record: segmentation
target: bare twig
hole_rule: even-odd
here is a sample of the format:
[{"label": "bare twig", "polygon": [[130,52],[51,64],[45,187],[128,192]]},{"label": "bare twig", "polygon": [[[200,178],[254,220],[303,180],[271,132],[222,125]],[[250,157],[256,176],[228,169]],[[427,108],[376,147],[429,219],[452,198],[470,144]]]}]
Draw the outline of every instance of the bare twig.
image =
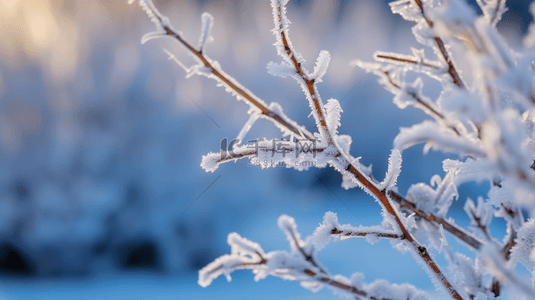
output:
[{"label": "bare twig", "polygon": [[419,61],[416,57],[407,55],[396,54],[396,56],[391,55],[390,53],[382,52],[378,51],[373,57],[377,60],[389,61],[393,63],[400,63],[416,65],[420,65],[430,68],[439,70],[441,67],[430,62],[422,60],[423,61]]},{"label": "bare twig", "polygon": [[500,7],[502,4],[502,0],[497,0],[496,5],[496,7],[494,9],[494,13],[492,17],[491,16],[490,24],[495,24],[496,20],[498,17]]}]

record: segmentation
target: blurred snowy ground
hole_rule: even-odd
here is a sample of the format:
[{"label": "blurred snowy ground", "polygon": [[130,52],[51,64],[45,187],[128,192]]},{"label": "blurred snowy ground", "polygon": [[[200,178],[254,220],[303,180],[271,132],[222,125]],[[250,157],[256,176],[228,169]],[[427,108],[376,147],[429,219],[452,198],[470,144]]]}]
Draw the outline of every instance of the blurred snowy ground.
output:
[{"label": "blurred snowy ground", "polygon": [[[234,274],[231,284],[221,278],[205,290],[196,284],[197,270],[228,250],[226,235],[233,231],[261,244],[266,251],[290,248],[275,222],[280,214],[293,215],[303,235],[311,234],[327,210],[337,212],[341,223],[373,225],[380,222],[378,206],[362,191],[341,189],[341,176],[329,169],[300,172],[283,168],[265,170],[248,166],[246,161],[224,165],[214,173],[204,173],[199,166],[202,154],[219,151],[222,138],[233,139],[247,120],[247,107],[204,78],[185,79],[183,70],[168,60],[161,47],[171,50],[185,64],[193,60],[173,41],[139,43],[140,37],[154,28],[140,8],[125,1],[21,0],[0,0],[0,187],[0,299],[122,299],[213,299],[217,298],[294,299],[324,299],[333,297],[326,290],[314,295],[295,284],[271,278],[255,284],[249,271]],[[375,178],[383,178],[392,141],[401,126],[409,126],[425,116],[412,108],[400,112],[391,102],[391,95],[381,88],[374,77],[348,65],[355,58],[371,61],[374,50],[410,53],[410,47],[418,47],[410,31],[412,25],[391,14],[385,1],[324,1],[291,1],[288,10],[292,21],[291,36],[295,46],[311,64],[321,49],[331,52],[331,66],[319,90],[324,99],[338,98],[344,110],[340,132],[353,136],[352,154],[373,165]],[[214,41],[208,45],[207,54],[220,62],[224,70],[267,102],[278,101],[289,116],[313,130],[313,123],[300,88],[292,81],[268,76],[265,67],[269,61],[280,61],[275,52],[269,1],[160,1],[155,3],[189,41],[197,42],[202,11],[208,11],[215,17]],[[321,262],[333,273],[348,275],[358,270],[370,281],[380,277],[396,283],[408,282],[428,291],[434,289],[423,270],[411,258],[392,249],[385,240],[373,246],[360,239],[332,244],[320,253]],[[413,182],[429,181],[432,175],[441,172],[442,154],[432,153],[422,158],[421,146],[404,152],[403,171],[398,183],[403,194]],[[499,27],[514,47],[519,45],[531,19],[526,9],[531,1],[509,1],[509,9]],[[462,226],[467,224],[461,209],[466,197],[485,194],[486,185],[466,185],[452,214]],[[279,132],[267,121],[259,121],[246,137],[280,137]],[[433,97],[433,83],[429,82],[426,92]],[[503,224],[494,224],[498,233],[503,234]]]}]

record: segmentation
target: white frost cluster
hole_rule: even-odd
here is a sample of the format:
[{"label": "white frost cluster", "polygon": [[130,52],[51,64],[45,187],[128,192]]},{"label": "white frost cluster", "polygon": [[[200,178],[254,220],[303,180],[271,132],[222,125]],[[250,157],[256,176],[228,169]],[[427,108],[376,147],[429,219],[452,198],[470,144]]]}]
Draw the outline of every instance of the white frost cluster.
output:
[{"label": "white frost cluster", "polygon": [[[281,251],[264,252],[260,245],[245,238],[236,233],[229,234],[227,242],[231,247],[231,254],[223,255],[199,271],[199,285],[206,287],[221,275],[225,275],[230,282],[232,272],[243,269],[251,269],[255,276],[255,281],[263,279],[270,275],[284,279],[300,281],[302,287],[315,291],[321,290],[324,286],[332,289],[335,294],[345,297],[354,297],[363,293],[372,299],[413,300],[429,299],[429,295],[409,284],[392,284],[384,280],[377,280],[369,284],[364,282],[364,276],[357,272],[349,278],[342,275],[331,275],[317,262],[316,251],[318,246],[313,244],[323,227],[328,228],[333,225],[344,230],[359,230],[365,227],[354,227],[347,225],[338,225],[336,214],[328,212],[325,216],[323,225],[318,228],[312,237],[307,237],[305,241],[301,239],[294,219],[286,214],[279,217],[278,223],[280,228],[286,235],[291,247],[291,252]],[[335,288],[341,284],[345,285],[352,289],[358,290],[360,294],[355,294],[353,290]],[[382,230],[378,225],[377,228],[366,228],[370,232]]]},{"label": "white frost cluster", "polygon": [[[486,261],[484,265],[450,252],[444,232],[446,228],[419,218],[414,233],[422,243],[427,241],[432,248],[440,251],[444,249],[456,282],[467,293],[478,299],[493,299],[495,295],[488,289],[482,288],[483,275],[490,274],[503,284],[518,290],[519,294],[532,295],[533,287],[528,287],[521,278],[510,269],[509,257],[525,265],[534,277],[532,254],[535,248],[532,237],[534,231],[533,221],[523,222],[526,212],[532,219],[535,214],[535,85],[533,34],[525,39],[525,48],[518,53],[513,52],[495,27],[506,10],[505,0],[476,0],[484,15],[480,16],[463,0],[401,0],[390,3],[393,12],[417,24],[412,28],[417,41],[433,50],[438,60],[428,60],[421,51],[413,50],[413,56],[378,51],[374,54],[377,63],[355,62],[358,66],[377,75],[381,84],[394,95],[394,103],[402,109],[410,105],[423,110],[431,119],[401,130],[394,142],[394,148],[401,150],[424,143],[424,153],[431,149],[457,154],[459,159],[446,159],[443,163],[444,175],[434,175],[430,184],[416,183],[409,188],[407,197],[423,214],[455,224],[447,215],[453,201],[459,198],[458,186],[467,182],[490,182],[488,197],[478,197],[477,204],[466,198],[464,209],[470,220],[470,233],[463,230],[456,231],[471,240],[478,254],[479,262]],[[406,81],[408,71],[423,74],[442,83],[442,92],[434,101],[423,94],[423,81],[419,78],[413,83]],[[501,245],[489,229],[494,217],[505,219],[508,232]],[[458,68],[454,59],[457,53],[466,54],[468,65]],[[535,4],[530,8],[535,15]]]},{"label": "white frost cluster", "polygon": [[206,43],[212,39],[211,32],[211,30],[213,26],[213,19],[212,15],[206,12],[201,15],[202,21],[201,36],[200,36],[198,48],[203,53]]},{"label": "white frost cluster", "polygon": [[[341,225],[338,222],[337,214],[332,212],[327,212],[324,216],[323,223],[317,227],[312,236],[311,241],[317,251],[321,250],[334,238],[342,240],[355,237],[364,237],[369,244],[373,244],[379,240],[382,234],[392,234],[397,235],[399,233],[383,227],[384,226],[363,226],[361,225],[356,227],[348,224]],[[341,232],[339,233],[332,233],[335,229]]]}]

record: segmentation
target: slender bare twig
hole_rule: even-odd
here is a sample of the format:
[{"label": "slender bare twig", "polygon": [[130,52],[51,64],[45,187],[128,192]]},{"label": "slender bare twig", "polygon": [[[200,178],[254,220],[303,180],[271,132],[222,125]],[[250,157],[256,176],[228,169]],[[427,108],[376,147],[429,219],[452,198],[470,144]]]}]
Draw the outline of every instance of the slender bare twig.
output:
[{"label": "slender bare twig", "polygon": [[396,54],[396,56],[392,56],[391,53],[382,52],[378,51],[373,57],[377,60],[390,61],[394,63],[401,63],[417,65],[421,64],[423,66],[438,70],[442,68],[441,67],[430,62],[424,60],[420,61],[415,57],[407,55]]},{"label": "slender bare twig", "polygon": [[510,259],[511,252],[512,248],[516,245],[516,240],[517,234],[516,236],[516,231],[513,230],[509,238],[509,241],[505,244],[503,249],[502,252],[505,259],[508,260]]},{"label": "slender bare twig", "polygon": [[[259,102],[254,99],[258,98],[248,90],[247,91],[240,89],[215,69],[203,53],[197,50],[183,39],[160,19],[159,20],[167,34],[173,37],[179,42],[187,48],[190,52],[196,56],[219,78],[224,81],[230,83],[229,86],[242,96],[260,109],[267,116],[273,115],[274,122],[282,119]],[[428,216],[423,212],[416,209],[414,205],[393,192],[389,190],[389,193],[392,193],[398,197],[391,196],[394,200],[401,199],[405,204],[404,208],[407,208],[429,222],[443,225],[445,229],[476,249],[480,247],[481,243],[474,237],[454,224],[451,224],[444,220],[436,217],[432,215]],[[246,157],[250,157],[256,154],[256,150],[252,148],[250,152],[238,154],[229,155],[217,162],[225,162]],[[288,130],[298,134],[301,132],[308,138],[312,139],[313,137],[310,133],[301,129],[297,129],[289,123],[283,121],[278,123]],[[429,106],[420,99],[416,99],[416,101],[434,113],[438,117],[443,119],[444,116]],[[304,78],[304,74],[301,67],[293,55],[292,58],[298,74]],[[310,79],[306,86],[315,84]],[[321,153],[324,149],[312,149]],[[400,88],[399,85],[391,81],[391,84]],[[314,87],[312,86],[308,89],[314,91]],[[286,50],[291,52],[286,44]],[[388,73],[385,74],[391,79]],[[281,31],[281,36],[285,33]],[[299,150],[305,152],[307,150]],[[456,129],[452,128],[457,132]]]}]

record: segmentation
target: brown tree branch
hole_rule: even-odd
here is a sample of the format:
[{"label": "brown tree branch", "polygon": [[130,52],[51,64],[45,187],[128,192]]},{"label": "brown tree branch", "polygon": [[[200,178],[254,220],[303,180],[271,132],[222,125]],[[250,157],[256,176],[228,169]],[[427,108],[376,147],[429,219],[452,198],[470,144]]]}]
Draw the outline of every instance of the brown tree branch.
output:
[{"label": "brown tree branch", "polygon": [[315,267],[319,269],[322,274],[327,274],[327,273],[322,267],[317,264],[312,255],[305,252],[303,248],[299,245],[300,239],[299,241],[292,230],[287,231],[289,232],[294,243],[297,248],[302,255],[305,260],[309,262]]},{"label": "brown tree branch", "polygon": [[[387,212],[393,216],[398,226],[402,232],[405,238],[415,249],[418,254],[432,271],[453,298],[457,300],[463,300],[460,295],[451,284],[435,262],[428,253],[427,249],[423,246],[412,236],[403,223],[388,198],[385,190],[381,190],[366,176],[353,166],[351,162],[339,147],[336,147],[337,152],[332,155],[337,158],[339,162],[347,166],[344,170],[352,175],[354,179],[360,183],[362,187],[374,195],[381,203]],[[318,117],[318,127],[322,126],[327,137],[328,145],[334,145],[333,138],[326,124],[322,109],[322,105],[315,93],[315,81],[307,78],[303,72],[300,63],[297,62],[296,56],[289,45],[287,37],[282,22],[283,18],[282,14],[283,10],[279,1],[277,12],[278,22],[280,25],[278,32],[282,41],[286,53],[291,59],[298,74],[305,82],[313,103],[312,108]],[[320,133],[322,130],[319,127]],[[343,170],[338,171],[343,172]]]},{"label": "brown tree branch", "polygon": [[154,18],[158,20],[166,35],[172,37],[181,44],[197,58],[201,61],[204,66],[210,70],[212,74],[245,99],[253,106],[260,110],[262,115],[273,122],[278,124],[283,127],[286,128],[297,136],[302,136],[308,139],[314,139],[313,135],[301,126],[295,126],[286,121],[283,117],[266,107],[259,98],[250,91],[242,89],[235,83],[233,78],[227,76],[214,67],[210,59],[201,51],[197,50],[164,22],[158,14],[154,14]]},{"label": "brown tree branch", "polygon": [[491,240],[491,237],[487,229],[487,226],[483,225],[481,222],[481,218],[477,215],[475,211],[471,210],[470,212],[472,216],[472,217],[476,223],[478,228],[480,229],[488,240]]},{"label": "brown tree branch", "polygon": [[[435,35],[434,39],[437,46],[444,60],[448,65],[448,72],[452,78],[454,83],[461,88],[464,88],[465,86],[460,77],[447,51],[441,38]],[[421,12],[422,16],[430,28],[434,28],[434,23],[427,17],[424,10],[423,3],[419,0],[414,0],[419,8]]]},{"label": "brown tree branch", "polygon": [[496,21],[496,19],[498,16],[499,9],[501,5],[502,0],[497,0],[496,7],[494,9],[494,14],[491,19],[490,22],[490,24],[494,24]]},{"label": "brown tree branch", "polygon": [[423,66],[428,67],[434,69],[442,69],[438,66],[429,62],[424,61],[420,61],[414,57],[413,56],[405,55],[398,54],[395,56],[390,55],[390,53],[382,52],[378,51],[374,56],[374,59],[379,60],[390,61],[394,63],[401,63],[417,65],[420,64]]},{"label": "brown tree branch", "polygon": [[[320,269],[321,275],[319,275],[315,272],[308,269],[304,269],[303,273],[315,279],[315,280],[324,284],[328,284],[332,286],[352,293],[357,297],[364,297],[375,300],[391,300],[386,298],[378,298],[372,295],[369,295],[366,291],[362,290],[350,285],[345,284],[339,281],[332,279],[327,273]],[[257,253],[260,259],[258,262],[244,263],[236,267],[236,269],[253,269],[260,265],[265,265],[268,263],[268,259],[264,258],[260,253]],[[312,261],[306,260],[310,262],[316,267],[318,266]],[[285,273],[281,268],[280,273]],[[301,252],[303,250],[300,247]],[[277,270],[273,271],[277,273]],[[306,256],[303,251],[302,253]]]},{"label": "brown tree branch", "polygon": [[432,214],[428,214],[417,208],[415,204],[405,199],[401,196],[393,191],[389,190],[388,193],[391,199],[399,204],[401,208],[406,209],[411,212],[417,214],[415,215],[433,224],[438,225],[442,225],[444,229],[449,232],[475,249],[479,249],[483,244],[483,242],[462,228],[455,224],[450,223],[447,221]]},{"label": "brown tree branch", "polygon": [[[417,95],[413,93],[409,93],[409,94],[423,109],[423,110],[428,112],[437,119],[439,119],[443,121],[445,121],[445,116],[432,107],[427,103],[421,99]],[[386,77],[391,86],[399,90],[400,92],[401,88],[401,87],[398,83],[394,82],[388,71],[383,71],[383,73]],[[454,131],[456,135],[461,136],[460,132],[454,127],[450,125],[447,125],[450,129]]]},{"label": "brown tree branch", "polygon": [[295,53],[293,53],[289,44],[282,22],[282,8],[279,4],[278,8],[279,26],[279,32],[283,45],[284,49],[286,53],[290,58],[295,68],[296,72],[301,78],[304,82],[306,86],[306,90],[308,93],[312,102],[313,109],[316,113],[317,117],[318,129],[326,134],[327,140],[327,145],[334,145],[333,137],[332,137],[328,128],[322,108],[322,104],[320,101],[316,92],[315,79],[309,79],[303,71],[301,64],[297,60]]}]

